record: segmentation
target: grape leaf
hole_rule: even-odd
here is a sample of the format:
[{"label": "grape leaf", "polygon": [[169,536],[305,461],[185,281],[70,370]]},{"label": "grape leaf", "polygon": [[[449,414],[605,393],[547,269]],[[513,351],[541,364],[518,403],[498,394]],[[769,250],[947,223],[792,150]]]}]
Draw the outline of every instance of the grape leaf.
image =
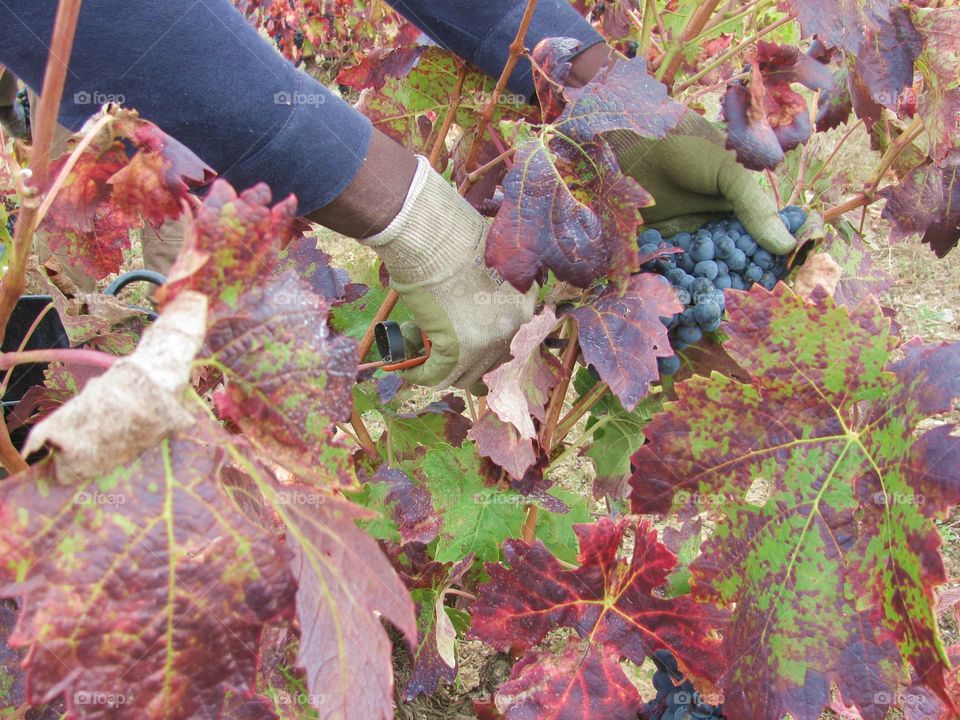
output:
[{"label": "grape leaf", "polygon": [[691,567],[695,598],[735,607],[731,631],[725,637],[727,656],[736,660],[719,681],[731,716],[776,720],[788,712],[796,720],[815,720],[830,701],[831,682],[867,720],[883,720],[888,707],[876,698],[897,693],[903,681],[903,662],[910,661],[929,687],[943,696],[944,657],[932,608],[932,589],[945,579],[933,517],[957,501],[960,484],[956,469],[957,443],[948,424],[915,437],[917,422],[950,406],[956,395],[960,350],[956,345],[927,349],[906,346],[906,360],[887,366],[895,343],[880,307],[871,299],[849,311],[825,297],[809,305],[780,285],[773,291],[727,292],[726,350],[753,378],[749,384],[719,376],[692,379],[676,386],[678,399],[646,427],[651,442],[634,455],[633,507],[636,512],[667,512],[675,495],[719,516],[718,526]]},{"label": "grape leaf", "polygon": [[[587,429],[592,431],[592,440],[582,453],[592,461],[596,474],[593,487],[594,497],[608,496],[618,498],[623,496],[626,480],[630,473],[630,458],[644,442],[643,429],[661,405],[661,398],[647,396],[632,412],[627,412],[616,397],[608,393],[592,409]],[[592,385],[584,380],[590,376],[584,371],[578,374],[576,387],[582,394]]]},{"label": "grape leaf", "polygon": [[441,683],[452,684],[456,676],[456,665],[455,646],[456,633],[443,601],[447,591],[453,584],[459,583],[472,564],[473,556],[469,555],[459,562],[443,565],[436,563],[439,567],[437,572],[431,573],[430,582],[414,590],[412,594],[418,605],[418,628],[420,641],[415,651],[412,675],[403,692],[404,698],[407,702],[422,694],[431,694],[437,691]]},{"label": "grape leaf", "polygon": [[890,9],[895,3],[891,0],[781,0],[780,5],[799,18],[804,37],[816,37],[829,47],[838,47],[853,55],[860,49],[866,28],[873,26],[875,22],[882,22],[888,18]]},{"label": "grape leaf", "polygon": [[502,468],[513,478],[519,480],[537,463],[537,454],[534,439],[522,437],[516,427],[500,419],[495,413],[487,412],[480,417],[470,430],[469,438],[475,442],[478,454],[482,457],[488,458],[496,465]]},{"label": "grape leaf", "polygon": [[855,59],[856,71],[875,102],[896,112],[902,91],[912,86],[914,63],[919,56],[922,48],[921,36],[911,21],[909,12],[901,7],[893,7],[889,13],[889,17],[878,19],[875,25],[866,28],[865,36]]},{"label": "grape leaf", "polygon": [[215,172],[183,144],[165,133],[157,126],[127,111],[122,111],[112,127],[137,147],[138,151],[126,166],[110,178],[109,182],[113,187],[112,202],[134,213],[138,213],[158,229],[167,218],[177,219],[182,211],[182,202],[187,198],[190,188],[205,185],[214,178]]},{"label": "grape leaf", "polygon": [[18,706],[24,704],[23,673],[21,669],[21,658],[19,653],[9,645],[9,639],[17,620],[17,613],[14,606],[6,601],[0,601],[0,709]]},{"label": "grape leaf", "polygon": [[431,449],[440,445],[460,446],[466,438],[471,427],[471,420],[463,414],[466,408],[464,399],[451,393],[443,396],[438,400],[414,412],[395,412],[381,407],[379,410],[387,427],[386,435],[380,439],[380,444],[395,460],[403,460],[415,458],[419,447]]},{"label": "grape leaf", "polygon": [[723,99],[723,112],[728,125],[727,149],[735,149],[739,163],[753,170],[772,169],[783,159],[784,153],[809,139],[811,132],[809,112],[805,98],[790,87],[790,83],[799,82],[811,89],[830,91],[834,80],[825,66],[794,48],[761,41],[756,50],[746,57],[751,64],[749,84],[735,83],[729,85]]},{"label": "grape leaf", "polygon": [[[439,47],[429,47],[422,52],[416,65],[404,78],[387,77],[380,90],[367,89],[362,92],[356,108],[367,116],[377,128],[412,151],[429,152],[435,139],[435,134],[448,110],[463,62],[450,52]],[[471,67],[467,72],[460,95],[461,99],[453,121],[465,131],[472,129],[477,121],[478,111],[492,94],[495,87],[495,81]],[[527,98],[517,95],[505,95],[497,99],[492,119],[491,130],[503,119],[533,118],[533,108],[526,104]]]},{"label": "grape leaf", "polygon": [[302,235],[293,240],[283,250],[276,270],[289,268],[294,270],[303,279],[308,282],[313,292],[334,305],[355,301],[364,295],[368,289],[365,285],[351,282],[346,271],[331,265],[331,256],[319,249],[315,238]]},{"label": "grape leaf", "polygon": [[960,33],[960,7],[942,7],[927,9],[918,9],[915,14],[916,26],[923,39],[923,49],[918,67],[924,79],[923,91],[919,99],[918,110],[932,141],[931,156],[937,161],[941,161],[960,145],[957,134],[960,129],[960,84],[957,79],[960,72],[960,53],[956,39]]},{"label": "grape leaf", "polygon": [[566,104],[566,99],[563,95],[564,85],[572,67],[572,59],[580,52],[582,42],[572,38],[560,37],[552,37],[541,40],[534,49],[532,55],[534,84],[543,122],[551,123],[560,116]]},{"label": "grape leaf", "polygon": [[404,471],[382,465],[369,482],[383,484],[387,489],[384,500],[392,507],[392,514],[403,543],[418,542],[427,544],[436,538],[441,522],[433,507],[430,494],[423,488],[415,484]]},{"label": "grape leaf", "polygon": [[5,595],[26,595],[20,620],[10,643],[28,648],[27,673],[28,702],[46,702],[64,692],[71,718],[103,717],[109,706],[148,709],[167,718],[218,717],[226,690],[252,690],[257,668],[256,654],[263,624],[292,612],[296,584],[285,563],[286,550],[235,508],[215,480],[225,466],[225,448],[234,441],[202,414],[187,431],[172,434],[140,457],[104,475],[69,486],[56,481],[51,461],[42,463],[0,484],[0,514],[5,530],[0,539],[0,577]]},{"label": "grape leaf", "polygon": [[831,226],[826,227],[826,239],[819,249],[827,253],[840,265],[842,272],[837,288],[833,296],[836,303],[853,309],[871,295],[879,298],[893,286],[893,278],[873,261],[868,248],[854,228],[848,224],[842,224],[838,229]]},{"label": "grape leaf", "polygon": [[268,187],[261,183],[238,194],[225,180],[217,180],[213,184],[188,231],[184,245],[168,275],[168,281],[156,294],[161,304],[168,302],[184,289],[192,289],[207,295],[210,301],[210,321],[214,322],[222,316],[228,316],[236,307],[245,293],[261,284],[263,278],[277,266],[282,243],[289,236],[296,213],[296,199],[291,196],[270,208],[271,193]]},{"label": "grape leaf", "polygon": [[960,241],[960,150],[953,150],[939,164],[929,161],[913,170],[899,185],[885,187],[878,193],[887,199],[881,218],[889,221],[892,229],[891,239],[895,241],[914,234],[920,234],[924,243],[928,244],[938,257],[945,257]]},{"label": "grape leaf", "polygon": [[586,362],[594,366],[603,381],[607,382],[626,410],[633,411],[649,389],[649,383],[658,378],[657,357],[673,356],[666,329],[660,319],[684,310],[674,290],[662,276],[649,273],[641,273],[630,277],[624,289],[611,284],[596,294],[590,303],[571,312],[577,324],[579,343]]},{"label": "grape leaf", "polygon": [[561,279],[580,287],[587,287],[595,280],[608,274],[621,279],[637,265],[636,230],[639,224],[639,207],[652,205],[652,198],[631,178],[622,174],[611,151],[603,142],[585,141],[576,145],[562,136],[546,135],[523,142],[518,146],[513,166],[503,180],[504,200],[489,230],[485,261],[520,291],[527,291],[543,270],[550,269]]},{"label": "grape leaf", "polygon": [[305,670],[311,697],[321,720],[340,718],[387,718],[392,716],[393,684],[390,640],[379,618],[386,618],[402,633],[411,649],[417,640],[417,624],[409,593],[375,542],[354,524],[356,520],[371,517],[370,513],[341,499],[320,492],[307,485],[293,484],[274,487],[271,499],[287,530],[287,537],[294,555],[290,565],[298,584],[296,595],[301,632],[297,665]]},{"label": "grape leaf", "polygon": [[328,303],[317,296],[289,269],[250,288],[235,301],[235,306],[209,329],[202,357],[209,357],[224,374],[227,387],[213,396],[219,413],[236,423],[250,440],[278,462],[302,478],[311,478],[323,483],[352,481],[335,477],[346,474],[329,468],[350,465],[349,452],[333,440],[334,423],[349,420],[352,410],[352,389],[356,374],[356,343],[348,337],[331,335],[327,325]]},{"label": "grape leaf", "polygon": [[[129,231],[142,225],[141,215],[158,227],[167,217],[176,218],[181,214],[181,201],[187,196],[188,186],[203,184],[213,177],[213,171],[184,146],[152,124],[127,111],[118,111],[93,139],[88,149],[80,153],[39,228],[49,234],[50,247],[55,252],[61,252],[85,272],[99,279],[119,270],[123,260],[123,251],[130,248]],[[70,156],[63,156],[50,164],[49,176],[51,185],[67,165]],[[139,151],[130,160],[122,142],[125,138]]]},{"label": "grape leaf", "polygon": [[503,421],[512,425],[518,432],[521,438],[532,439],[536,437],[533,417],[543,422],[545,409],[551,391],[560,380],[561,366],[557,358],[542,347],[543,341],[561,324],[552,307],[546,306],[544,310],[519,328],[511,341],[510,350],[512,358],[484,376],[484,381],[489,390],[487,398],[488,407]]},{"label": "grape leaf", "polygon": [[[439,562],[457,562],[471,553],[481,560],[497,560],[500,556],[500,544],[508,537],[519,537],[526,513],[525,506],[534,499],[512,491],[485,484],[479,468],[478,452],[473,444],[465,443],[461,448],[437,447],[416,461],[403,464],[404,469],[431,493],[434,506],[443,523],[433,557]],[[572,532],[563,522],[551,520],[544,523],[538,523],[537,535],[552,548],[569,544]]]},{"label": "grape leaf", "polygon": [[415,47],[385,48],[375,48],[361,58],[357,65],[341,69],[337,76],[337,83],[359,91],[369,88],[381,91],[389,78],[402,78],[411,71],[427,48],[423,45]]},{"label": "grape leaf", "polygon": [[580,287],[588,287],[594,280],[607,276],[622,281],[636,265],[636,231],[640,219],[638,209],[652,204],[652,197],[633,179],[622,174],[611,150],[597,135],[616,129],[630,130],[642,137],[661,138],[677,124],[685,108],[666,97],[666,87],[649,77],[642,59],[618,62],[600,72],[590,83],[579,89],[567,88],[564,92],[569,101],[562,114],[537,137],[519,141],[513,165],[503,181],[504,198],[487,238],[486,261],[522,292],[528,289],[540,273],[549,268],[560,278]]},{"label": "grape leaf", "polygon": [[[629,522],[601,518],[598,522],[574,527],[580,542],[579,567],[566,571],[540,542],[529,545],[520,540],[507,540],[503,552],[511,568],[491,563],[485,565],[491,581],[480,586],[478,600],[471,605],[472,635],[500,650],[533,648],[557,627],[573,627],[585,642],[597,648],[599,658],[593,658],[609,677],[620,677],[619,656],[639,665],[654,649],[667,649],[694,677],[708,680],[714,678],[723,665],[719,639],[709,636],[713,625],[705,608],[687,597],[666,599],[654,592],[664,584],[677,559],[657,540],[656,531],[646,522],[637,523],[631,559],[617,558]],[[561,702],[561,708],[553,708],[556,717],[577,717]],[[602,688],[594,686],[593,691],[602,695]]]},{"label": "grape leaf", "polygon": [[615,651],[571,638],[559,655],[546,651],[531,651],[513,666],[509,679],[498,687],[495,697],[496,707],[507,720],[608,720],[612,718],[635,718],[641,704],[640,694],[618,664]]}]

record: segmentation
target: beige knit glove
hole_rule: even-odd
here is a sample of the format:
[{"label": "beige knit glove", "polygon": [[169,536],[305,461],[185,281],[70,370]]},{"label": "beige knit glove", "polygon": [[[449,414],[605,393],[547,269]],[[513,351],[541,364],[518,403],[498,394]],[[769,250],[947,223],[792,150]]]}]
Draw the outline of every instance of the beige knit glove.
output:
[{"label": "beige knit glove", "polygon": [[537,287],[522,295],[485,265],[484,256],[488,222],[429,165],[426,158],[418,157],[418,168],[401,211],[385,230],[360,242],[376,251],[390,274],[391,284],[432,343],[429,361],[420,366],[404,371],[405,379],[420,385],[469,387],[498,362],[508,358],[509,344],[519,326],[532,317],[537,295]]}]

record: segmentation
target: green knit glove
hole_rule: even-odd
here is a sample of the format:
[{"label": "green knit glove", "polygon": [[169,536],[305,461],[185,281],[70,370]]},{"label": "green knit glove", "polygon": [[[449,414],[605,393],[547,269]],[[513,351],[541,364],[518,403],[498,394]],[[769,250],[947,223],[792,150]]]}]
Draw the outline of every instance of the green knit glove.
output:
[{"label": "green knit glove", "polygon": [[631,131],[619,130],[606,135],[624,173],[636,179],[655,199],[656,205],[642,210],[645,224],[659,229],[667,236],[683,231],[695,230],[719,214],[734,211],[746,229],[762,247],[774,254],[783,255],[794,249],[796,243],[780,219],[774,200],[761,189],[751,172],[738,163],[734,153],[725,149],[723,133],[696,113],[689,110],[677,127],[661,140],[641,138]]},{"label": "green knit glove", "polygon": [[[488,222],[420,157],[417,170],[402,210],[384,231],[360,242],[376,250],[390,274],[391,285],[411,312],[419,329],[425,332],[432,344],[430,358],[422,365],[403,372],[404,378],[416,384],[443,387],[453,385],[464,388],[470,387],[488,370],[509,357],[509,344],[518,328],[532,317],[538,290],[536,286],[522,295],[485,265],[484,256]],[[408,326],[404,331],[405,337],[411,334]]]}]

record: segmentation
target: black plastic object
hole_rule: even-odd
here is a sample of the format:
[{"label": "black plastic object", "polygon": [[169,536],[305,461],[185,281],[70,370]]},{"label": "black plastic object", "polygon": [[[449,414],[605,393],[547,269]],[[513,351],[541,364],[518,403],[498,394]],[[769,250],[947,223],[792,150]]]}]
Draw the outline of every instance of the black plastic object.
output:
[{"label": "black plastic object", "polygon": [[110,296],[116,296],[126,287],[132,283],[141,281],[148,282],[157,286],[162,286],[166,281],[165,276],[158,272],[150,270],[134,270],[121,275],[113,281],[104,289],[103,294]]},{"label": "black plastic object", "polygon": [[374,336],[378,351],[383,361],[389,364],[400,362],[406,359],[404,339],[399,323],[391,320],[377,322],[374,328]]}]

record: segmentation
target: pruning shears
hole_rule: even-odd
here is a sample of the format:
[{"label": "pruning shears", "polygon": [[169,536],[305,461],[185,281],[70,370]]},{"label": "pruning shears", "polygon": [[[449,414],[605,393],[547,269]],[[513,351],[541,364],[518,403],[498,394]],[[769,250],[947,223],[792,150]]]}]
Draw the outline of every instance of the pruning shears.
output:
[{"label": "pruning shears", "polygon": [[398,371],[418,366],[426,362],[430,355],[431,343],[425,332],[420,331],[423,353],[408,357],[409,351],[414,349],[405,337],[400,323],[390,320],[386,320],[376,323],[374,329],[374,339],[383,364],[378,367],[387,372]]}]

